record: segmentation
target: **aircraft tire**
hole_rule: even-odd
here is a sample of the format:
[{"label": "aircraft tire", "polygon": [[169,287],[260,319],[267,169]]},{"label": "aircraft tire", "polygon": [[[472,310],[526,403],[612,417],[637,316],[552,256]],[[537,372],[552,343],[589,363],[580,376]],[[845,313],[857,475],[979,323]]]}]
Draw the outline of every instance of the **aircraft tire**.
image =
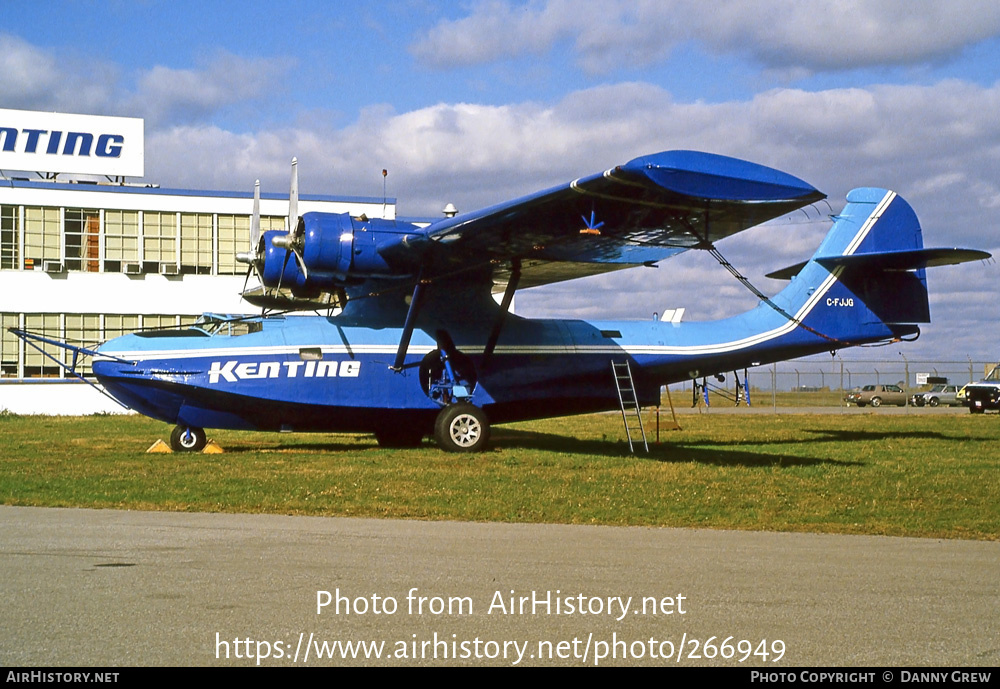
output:
[{"label": "aircraft tire", "polygon": [[477,452],[485,450],[490,434],[489,422],[483,410],[471,404],[465,403],[459,403],[445,407],[439,414],[435,424],[435,440],[441,449],[448,452]]},{"label": "aircraft tire", "polygon": [[374,433],[379,446],[385,448],[403,449],[419,447],[422,443],[425,434],[421,431],[408,428],[399,428],[395,429],[382,429]]},{"label": "aircraft tire", "polygon": [[200,451],[205,447],[206,441],[206,436],[205,432],[202,428],[194,427],[190,427],[178,425],[173,430],[170,437],[170,447],[176,452],[195,452]]}]

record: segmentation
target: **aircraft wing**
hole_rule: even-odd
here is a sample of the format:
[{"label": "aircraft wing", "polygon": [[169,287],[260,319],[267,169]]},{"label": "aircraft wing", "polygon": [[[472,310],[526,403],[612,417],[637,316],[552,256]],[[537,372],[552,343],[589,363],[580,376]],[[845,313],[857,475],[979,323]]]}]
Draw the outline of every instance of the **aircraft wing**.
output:
[{"label": "aircraft wing", "polygon": [[656,262],[691,248],[708,247],[716,241],[824,198],[824,194],[792,175],[747,161],[696,151],[669,151],[642,157],[600,173],[505,203],[438,221],[426,228],[426,238],[433,241],[443,269],[450,264],[490,261],[494,282],[505,282],[514,261],[521,265],[520,287],[528,287]]}]

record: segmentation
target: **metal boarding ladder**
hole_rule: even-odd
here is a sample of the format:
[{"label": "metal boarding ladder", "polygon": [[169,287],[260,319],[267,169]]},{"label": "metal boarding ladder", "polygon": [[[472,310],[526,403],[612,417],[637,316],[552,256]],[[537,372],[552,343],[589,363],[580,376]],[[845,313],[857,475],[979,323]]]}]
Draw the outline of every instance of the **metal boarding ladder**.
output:
[{"label": "metal boarding ladder", "polygon": [[639,436],[641,436],[645,451],[648,453],[649,449],[642,423],[640,409],[628,360],[621,362],[611,361],[612,371],[619,399],[622,416],[631,453],[635,452],[633,440],[633,433],[637,431]]}]

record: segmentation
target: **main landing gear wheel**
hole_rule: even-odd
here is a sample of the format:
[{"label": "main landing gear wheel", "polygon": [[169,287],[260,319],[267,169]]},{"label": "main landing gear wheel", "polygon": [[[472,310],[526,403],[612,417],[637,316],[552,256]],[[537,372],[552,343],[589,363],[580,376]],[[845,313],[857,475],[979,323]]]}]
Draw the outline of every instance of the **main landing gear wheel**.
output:
[{"label": "main landing gear wheel", "polygon": [[205,447],[206,441],[206,436],[205,432],[202,428],[182,426],[175,427],[170,436],[170,446],[176,452],[196,452],[201,450]]},{"label": "main landing gear wheel", "polygon": [[476,452],[485,450],[489,438],[490,432],[489,422],[483,410],[471,404],[465,403],[459,403],[445,407],[439,414],[435,424],[435,440],[442,450],[450,452]]}]

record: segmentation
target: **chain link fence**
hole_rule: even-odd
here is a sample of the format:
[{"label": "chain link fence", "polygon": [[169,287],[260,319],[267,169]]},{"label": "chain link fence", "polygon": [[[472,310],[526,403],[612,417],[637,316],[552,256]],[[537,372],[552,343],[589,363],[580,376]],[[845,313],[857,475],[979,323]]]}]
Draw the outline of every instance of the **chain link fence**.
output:
[{"label": "chain link fence", "polygon": [[982,379],[999,362],[968,358],[944,361],[909,360],[902,355],[896,358],[876,359],[842,359],[838,356],[814,357],[756,367],[670,386],[670,394],[675,407],[692,405],[725,406],[747,405],[747,397],[752,407],[829,407],[844,406],[846,393],[868,385],[898,385],[909,395],[929,391],[935,383],[962,386]]}]

